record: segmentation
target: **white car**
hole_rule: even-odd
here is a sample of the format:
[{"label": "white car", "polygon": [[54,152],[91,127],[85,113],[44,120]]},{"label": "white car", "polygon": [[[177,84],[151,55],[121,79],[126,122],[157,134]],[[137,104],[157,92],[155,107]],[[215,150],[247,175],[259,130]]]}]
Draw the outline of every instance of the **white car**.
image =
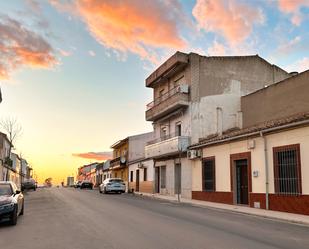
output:
[{"label": "white car", "polygon": [[125,193],[126,186],[122,179],[118,178],[109,178],[105,180],[104,180],[102,184],[99,187],[99,192],[102,193],[107,194],[105,193],[110,193],[112,192],[122,194],[120,193]]}]

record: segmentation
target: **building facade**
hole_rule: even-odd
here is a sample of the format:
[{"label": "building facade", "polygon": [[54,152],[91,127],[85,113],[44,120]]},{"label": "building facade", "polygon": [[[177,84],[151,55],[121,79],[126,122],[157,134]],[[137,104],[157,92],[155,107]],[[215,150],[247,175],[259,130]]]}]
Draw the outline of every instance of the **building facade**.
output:
[{"label": "building facade", "polygon": [[[128,137],[124,139],[120,140],[111,146],[113,150],[113,158],[110,162],[110,166],[109,168],[112,172],[112,177],[117,178],[121,178],[125,182],[127,191],[133,189],[137,189],[132,187],[132,181],[129,185],[129,181],[131,181],[131,177],[129,180],[129,165],[133,164],[137,164],[146,157],[144,156],[145,150],[145,145],[153,136],[152,132],[146,133]],[[140,172],[135,169],[133,173]],[[150,184],[148,183],[142,183],[145,184]]]},{"label": "building facade", "polygon": [[198,143],[199,139],[214,134],[221,134],[227,130],[235,128],[242,128],[241,97],[269,85],[290,77],[288,73],[276,66],[270,64],[258,56],[207,57],[192,53],[188,54],[177,52],[164,63],[146,79],[146,87],[153,88],[153,101],[147,105],[146,120],[153,122],[154,132],[153,140],[149,142],[145,148],[145,157],[154,160],[155,170],[155,192],[168,195],[180,195],[185,198],[191,198],[192,190],[192,166],[191,155],[187,156],[187,149],[190,144]]},{"label": "building facade", "polygon": [[201,150],[202,158],[193,161],[192,172],[192,198],[194,199],[239,205],[246,205],[253,207],[309,215],[309,157],[307,152],[309,148],[309,102],[308,98],[309,86],[309,71],[307,71],[242,97],[241,104],[243,119],[243,128],[206,138],[191,146],[191,150]]},{"label": "building facade", "polygon": [[0,179],[4,181],[9,180],[10,178],[11,173],[14,173],[12,168],[13,166],[12,161],[10,158],[10,142],[7,137],[6,134],[0,132],[0,161],[1,159],[0,168]]},{"label": "building facade", "polygon": [[128,159],[129,179],[129,190],[132,192],[149,193],[153,193],[154,189],[153,184],[154,186],[154,170],[153,159],[145,159],[145,147],[149,141],[153,139],[153,132],[147,133],[129,137],[129,155]]}]

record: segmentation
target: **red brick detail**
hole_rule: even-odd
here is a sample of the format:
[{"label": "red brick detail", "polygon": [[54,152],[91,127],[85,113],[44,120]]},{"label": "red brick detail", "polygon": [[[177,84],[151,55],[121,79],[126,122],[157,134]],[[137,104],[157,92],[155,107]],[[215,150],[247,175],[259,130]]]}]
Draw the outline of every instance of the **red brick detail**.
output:
[{"label": "red brick detail", "polygon": [[[269,209],[275,211],[287,212],[300,214],[309,215],[309,195],[301,195],[297,196],[293,195],[289,196],[285,195],[273,194],[269,194]],[[263,209],[267,208],[266,207],[266,194],[262,193],[250,193],[250,207],[254,207],[254,202],[260,202],[260,207]]]},{"label": "red brick detail", "polygon": [[262,209],[266,209],[266,195],[263,193],[251,193],[249,194],[250,196],[250,207],[254,207],[254,202],[260,202],[260,208]]},{"label": "red brick detail", "polygon": [[227,204],[233,204],[233,193],[231,192],[212,192],[196,191],[192,191],[192,199],[206,201],[222,203]]},{"label": "red brick detail", "polygon": [[269,208],[272,210],[280,211],[285,212],[309,215],[309,195],[303,195],[295,196],[291,195],[291,196],[275,194],[270,194],[269,197]]}]

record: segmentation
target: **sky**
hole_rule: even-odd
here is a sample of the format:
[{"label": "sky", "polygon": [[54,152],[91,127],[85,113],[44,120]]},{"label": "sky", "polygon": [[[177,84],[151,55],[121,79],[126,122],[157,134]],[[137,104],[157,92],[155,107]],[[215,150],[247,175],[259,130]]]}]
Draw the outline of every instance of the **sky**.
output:
[{"label": "sky", "polygon": [[303,71],[309,69],[309,0],[166,0],[58,0],[12,0],[0,2],[0,79],[3,101],[0,105],[0,119],[12,117],[17,119],[23,129],[23,133],[15,143],[15,152],[22,155],[32,166],[39,182],[51,176],[57,184],[70,175],[76,175],[76,169],[84,164],[107,159],[110,155],[110,145],[119,140],[128,136],[150,131],[152,127],[151,123],[145,121],[145,105],[152,100],[152,90],[145,87],[145,78],[170,56],[177,51],[193,52],[208,56],[249,55],[256,54],[288,71]]}]

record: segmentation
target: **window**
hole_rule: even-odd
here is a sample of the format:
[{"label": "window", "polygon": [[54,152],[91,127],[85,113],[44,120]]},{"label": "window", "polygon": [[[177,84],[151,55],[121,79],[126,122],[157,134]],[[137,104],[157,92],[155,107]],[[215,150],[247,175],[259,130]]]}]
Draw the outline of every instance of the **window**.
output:
[{"label": "window", "polygon": [[115,178],[117,178],[117,172],[115,172]]},{"label": "window", "polygon": [[130,182],[133,182],[133,171],[130,171]]},{"label": "window", "polygon": [[179,121],[178,123],[176,123],[175,131],[176,135],[175,133],[176,136],[181,136],[181,124]]},{"label": "window", "polygon": [[164,139],[166,138],[167,134],[167,127],[163,126],[165,127],[161,127],[161,132],[160,137]]},{"label": "window", "polygon": [[166,166],[161,166],[160,171],[161,174],[160,179],[161,179],[160,186],[162,188],[166,188]]},{"label": "window", "polygon": [[273,148],[274,169],[275,192],[278,194],[290,194],[294,195],[297,194],[301,194],[301,181],[300,158],[300,147],[299,143],[294,145],[282,146]]},{"label": "window", "polygon": [[211,158],[206,158],[203,160],[202,169],[202,177],[203,191],[210,192],[214,192],[215,190],[215,157],[209,157]]},{"label": "window", "polygon": [[144,179],[142,180],[147,181],[147,168],[144,168]]}]

